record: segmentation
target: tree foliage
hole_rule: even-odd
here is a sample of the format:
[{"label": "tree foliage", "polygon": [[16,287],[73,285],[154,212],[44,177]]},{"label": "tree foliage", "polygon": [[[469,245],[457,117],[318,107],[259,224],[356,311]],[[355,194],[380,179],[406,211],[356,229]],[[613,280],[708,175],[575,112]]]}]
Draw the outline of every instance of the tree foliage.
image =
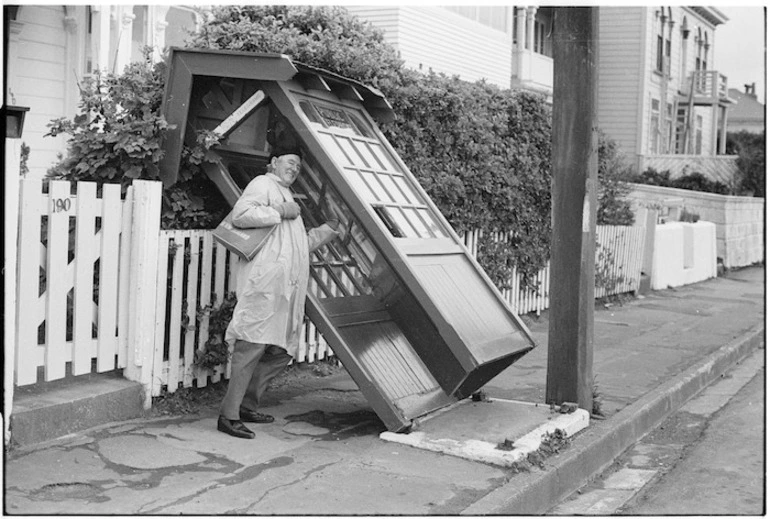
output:
[{"label": "tree foliage", "polygon": [[727,134],[727,152],[738,155],[737,165],[740,172],[737,185],[740,194],[746,194],[758,197],[765,197],[766,167],[766,150],[765,131],[759,134],[743,131]]},{"label": "tree foliage", "polygon": [[602,225],[634,225],[634,216],[626,196],[631,191],[628,183],[633,176],[632,168],[626,161],[625,156],[621,153],[617,142],[607,136],[603,131],[599,135],[598,163],[597,224]]},{"label": "tree foliage", "polygon": [[[500,287],[505,286],[512,267],[530,276],[544,266],[549,256],[551,198],[551,113],[543,95],[500,88],[481,81],[473,83],[440,74],[424,74],[405,68],[394,48],[385,42],[382,32],[352,16],[342,7],[250,5],[213,7],[207,22],[189,40],[192,47],[287,54],[298,61],[380,88],[393,107],[397,120],[381,129],[444,215],[458,231],[483,229],[478,259]],[[66,133],[71,136],[67,155],[51,174],[63,178],[129,183],[134,178],[157,178],[162,138],[169,127],[160,114],[165,65],[151,66],[149,56],[145,62],[133,65],[120,75],[110,75],[83,82],[81,112],[73,121],[59,120],[51,125],[51,134]],[[226,206],[199,166],[207,148],[216,142],[211,135],[200,134],[198,146],[184,150],[179,183],[164,192],[164,227],[210,227],[221,219]],[[600,223],[619,223],[628,217],[621,203],[623,170],[616,147],[606,142],[600,151]],[[510,237],[500,242],[493,237],[503,231]]]},{"label": "tree foliage", "polygon": [[[147,51],[144,60],[129,65],[122,74],[95,74],[80,83],[79,113],[71,119],[59,118],[49,124],[49,135],[68,134],[67,154],[47,172],[50,179],[82,180],[103,183],[120,183],[124,191],[134,179],[159,180],[159,163],[163,156],[162,140],[169,126],[160,112],[164,88],[166,67],[164,62],[153,64]],[[200,168],[206,149],[216,142],[209,134],[200,133],[198,146],[184,149],[180,171],[180,181],[163,192],[161,224],[163,228],[193,228],[208,227],[222,219],[222,199]]]}]

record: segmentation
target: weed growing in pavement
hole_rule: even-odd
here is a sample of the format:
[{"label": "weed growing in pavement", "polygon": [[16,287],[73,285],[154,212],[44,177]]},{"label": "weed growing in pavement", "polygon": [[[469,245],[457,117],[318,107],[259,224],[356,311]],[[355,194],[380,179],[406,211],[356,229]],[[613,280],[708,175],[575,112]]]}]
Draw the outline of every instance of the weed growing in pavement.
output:
[{"label": "weed growing in pavement", "polygon": [[604,413],[602,409],[603,397],[602,393],[598,390],[598,384],[596,376],[594,376],[593,384],[592,389],[592,406],[591,415],[594,417],[603,418],[605,417]]},{"label": "weed growing in pavement", "polygon": [[512,466],[514,473],[525,472],[529,472],[533,465],[545,470],[545,460],[552,455],[557,454],[571,442],[564,430],[560,429],[556,429],[552,432],[546,433],[543,435],[541,443],[538,449],[528,454],[526,458],[516,462]]}]

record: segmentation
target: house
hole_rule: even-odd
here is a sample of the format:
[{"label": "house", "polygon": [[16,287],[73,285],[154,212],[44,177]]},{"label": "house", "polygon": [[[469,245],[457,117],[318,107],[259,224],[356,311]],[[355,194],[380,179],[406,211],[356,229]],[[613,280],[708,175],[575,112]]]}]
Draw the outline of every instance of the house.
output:
[{"label": "house", "polygon": [[42,177],[66,147],[66,136],[44,137],[48,130],[47,125],[52,119],[75,116],[79,99],[77,83],[97,70],[119,71],[130,62],[141,58],[143,46],[148,45],[158,49],[183,43],[187,29],[193,29],[199,21],[199,16],[193,9],[182,6],[156,5],[43,5],[4,5],[4,29],[7,47],[5,104],[29,107],[22,139],[30,148],[28,162],[29,176]]},{"label": "house", "polygon": [[762,133],[765,129],[765,105],[758,100],[755,90],[757,86],[754,83],[745,85],[745,91],[741,91],[733,88],[729,89],[729,96],[736,101],[736,105],[730,109],[730,114],[728,119],[727,128],[727,132],[737,132],[744,131],[752,133]]},{"label": "house", "polygon": [[406,66],[426,73],[430,71],[459,76],[462,80],[472,81],[483,80],[503,88],[510,87],[513,51],[511,44],[513,33],[512,6],[437,6],[413,4],[412,5],[346,6],[347,11],[370,23],[384,32],[386,41],[395,47]]},{"label": "house", "polygon": [[[618,142],[638,172],[650,167],[670,171],[675,177],[689,167],[719,180],[731,175],[734,168],[734,159],[724,155],[729,106],[733,103],[727,93],[727,78],[712,67],[717,26],[727,22],[727,17],[713,7],[661,6],[600,6],[599,11],[599,101],[598,124],[609,136]],[[349,11],[385,31],[386,39],[398,49],[407,66],[458,75],[470,81],[484,79],[503,87],[521,88],[542,93],[551,98],[553,89],[553,70],[552,47],[554,8],[531,6],[505,7],[412,6],[392,7],[367,7],[348,7]],[[506,83],[503,72],[511,79]]]},{"label": "house", "polygon": [[715,180],[724,181],[731,178],[735,167],[734,158],[725,155],[728,110],[732,103],[727,91],[727,77],[712,68],[717,27],[728,19],[716,8],[675,6],[616,7],[604,6],[599,9],[599,126],[622,146],[637,172],[652,168],[661,171],[669,170],[674,178],[688,171],[698,171]]}]

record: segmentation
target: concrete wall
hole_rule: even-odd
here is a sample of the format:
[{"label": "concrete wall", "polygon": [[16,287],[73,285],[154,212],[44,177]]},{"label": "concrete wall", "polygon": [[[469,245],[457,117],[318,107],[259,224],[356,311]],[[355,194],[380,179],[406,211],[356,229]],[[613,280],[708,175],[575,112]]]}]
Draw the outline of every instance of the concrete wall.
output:
[{"label": "concrete wall", "polygon": [[745,266],[764,261],[764,213],[765,198],[719,195],[688,190],[636,184],[632,184],[632,190],[627,197],[636,207],[661,207],[673,204],[678,204],[689,212],[699,214],[700,220],[714,223],[716,227],[717,255],[727,269]]},{"label": "concrete wall", "polygon": [[700,221],[696,223],[673,222],[656,226],[651,283],[653,289],[657,290],[691,284],[717,276],[716,227],[713,223]]}]

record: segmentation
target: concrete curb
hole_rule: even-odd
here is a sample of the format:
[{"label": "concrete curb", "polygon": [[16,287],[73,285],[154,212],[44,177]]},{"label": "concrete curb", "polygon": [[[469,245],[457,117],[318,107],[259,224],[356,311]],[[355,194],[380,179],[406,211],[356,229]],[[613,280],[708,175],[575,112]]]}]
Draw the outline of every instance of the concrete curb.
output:
[{"label": "concrete curb", "polygon": [[547,461],[547,469],[518,474],[512,480],[488,494],[461,512],[464,515],[542,515],[565,498],[588,482],[591,477],[605,469],[623,452],[656,426],[688,400],[710,384],[734,364],[747,356],[762,344],[764,339],[764,323],[761,323],[708,356],[670,381],[659,386],[606,421],[596,422],[572,441],[572,445],[562,453]]}]

